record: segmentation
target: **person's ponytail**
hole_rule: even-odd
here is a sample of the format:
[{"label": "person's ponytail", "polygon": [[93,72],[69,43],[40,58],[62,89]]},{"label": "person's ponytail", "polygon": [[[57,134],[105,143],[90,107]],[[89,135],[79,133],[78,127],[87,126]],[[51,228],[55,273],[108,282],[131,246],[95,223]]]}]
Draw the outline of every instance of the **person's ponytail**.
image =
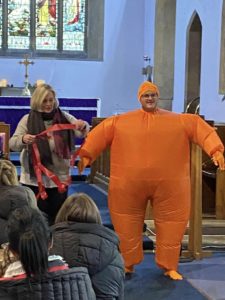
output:
[{"label": "person's ponytail", "polygon": [[40,277],[47,272],[48,268],[48,249],[51,242],[51,237],[50,230],[45,220],[40,211],[31,208],[27,206],[23,206],[22,208],[18,208],[12,212],[9,218],[8,223],[8,232],[9,246],[10,250],[18,256],[21,262],[25,272],[28,277],[34,276],[36,277]]},{"label": "person's ponytail", "polygon": [[26,273],[29,278],[32,275],[36,277],[37,277],[41,276],[45,274],[48,268],[48,249],[47,245],[45,241],[42,241],[42,236],[38,236],[38,231],[36,234],[34,228],[33,231],[27,231],[21,236],[19,246],[19,254],[20,260]]}]

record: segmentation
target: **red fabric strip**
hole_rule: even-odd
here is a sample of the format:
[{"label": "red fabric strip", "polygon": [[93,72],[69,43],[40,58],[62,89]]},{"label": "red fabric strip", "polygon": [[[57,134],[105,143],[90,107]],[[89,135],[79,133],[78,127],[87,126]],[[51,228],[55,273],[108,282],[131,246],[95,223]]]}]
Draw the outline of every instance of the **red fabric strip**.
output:
[{"label": "red fabric strip", "polygon": [[[61,193],[65,192],[67,188],[71,183],[71,179],[70,175],[65,182],[61,182],[57,175],[56,175],[45,167],[41,162],[40,155],[38,148],[36,143],[34,142],[32,145],[32,155],[35,174],[37,178],[38,187],[39,191],[37,195],[36,196],[37,199],[42,198],[40,199],[45,200],[47,198],[47,194],[44,187],[42,177],[42,173],[44,174],[51,180],[55,183],[58,188],[58,191]],[[76,125],[74,124],[53,124],[55,125],[51,126],[47,129],[36,135],[36,138],[44,138],[48,137],[48,133],[58,131],[72,129],[76,129]],[[79,148],[72,156],[71,154],[70,167],[74,166],[74,164],[75,160],[79,153]]]}]

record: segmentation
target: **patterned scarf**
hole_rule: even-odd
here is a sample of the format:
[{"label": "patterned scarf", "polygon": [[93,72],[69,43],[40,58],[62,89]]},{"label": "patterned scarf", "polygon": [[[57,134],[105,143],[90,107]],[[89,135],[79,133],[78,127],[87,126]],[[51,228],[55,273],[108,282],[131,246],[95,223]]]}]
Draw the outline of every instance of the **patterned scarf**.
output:
[{"label": "patterned scarf", "polygon": [[[29,134],[36,135],[40,133],[46,129],[43,121],[52,120],[52,125],[57,124],[70,124],[70,123],[62,112],[58,107],[50,113],[45,113],[32,110],[29,113],[27,126]],[[67,159],[71,159],[71,154],[74,150],[74,138],[75,138],[73,130],[63,130],[61,131],[57,131],[53,133],[54,142],[55,146],[54,152],[58,155],[59,158]],[[41,138],[37,140],[37,144],[41,159],[42,164],[47,168],[48,168],[53,164],[51,152],[47,138]],[[33,167],[32,158],[32,146],[28,144],[29,160],[29,167],[31,176],[35,176]]]}]

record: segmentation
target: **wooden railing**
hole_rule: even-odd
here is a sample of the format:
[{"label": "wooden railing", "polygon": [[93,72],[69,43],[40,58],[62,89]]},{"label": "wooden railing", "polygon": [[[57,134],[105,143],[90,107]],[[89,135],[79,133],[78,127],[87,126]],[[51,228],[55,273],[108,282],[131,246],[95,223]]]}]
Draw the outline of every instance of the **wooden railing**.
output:
[{"label": "wooden railing", "polygon": [[[91,166],[91,171],[89,179],[91,183],[93,183],[100,184],[103,189],[107,191],[108,189],[109,180],[110,172],[110,151],[111,150],[107,149],[99,156]],[[92,119],[92,128],[94,128],[96,126],[106,118],[97,118],[97,117]]]},{"label": "wooden railing", "polygon": [[211,255],[211,251],[203,251],[202,246],[202,151],[200,147],[192,143],[191,148],[191,209],[189,223],[188,244],[188,248],[186,251],[182,251],[182,255],[196,259],[200,259],[207,256]]}]

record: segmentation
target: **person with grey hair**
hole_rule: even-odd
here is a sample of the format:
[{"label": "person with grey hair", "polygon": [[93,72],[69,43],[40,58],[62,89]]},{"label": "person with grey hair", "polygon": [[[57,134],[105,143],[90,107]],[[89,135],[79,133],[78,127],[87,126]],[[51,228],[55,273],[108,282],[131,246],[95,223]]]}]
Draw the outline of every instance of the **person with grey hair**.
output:
[{"label": "person with grey hair", "polygon": [[10,160],[0,159],[0,229],[1,227],[0,236],[0,245],[5,243],[8,241],[6,229],[7,225],[7,221],[9,216],[14,209],[24,206],[28,206],[34,209],[38,209],[37,204],[36,198],[34,192],[29,188],[24,186],[20,186],[18,181],[18,177],[16,168]]},{"label": "person with grey hair", "polygon": [[[20,162],[21,160],[21,171],[20,182],[25,185],[31,188],[37,196],[38,200],[38,207],[48,215],[50,224],[54,222],[55,217],[59,209],[67,197],[68,187],[67,183],[62,190],[58,189],[59,185],[53,181],[53,177],[58,179],[58,183],[61,184],[65,182],[69,182],[70,164],[71,155],[74,151],[74,137],[82,138],[86,136],[89,130],[89,124],[85,121],[76,119],[73,115],[60,110],[58,101],[55,92],[51,86],[47,84],[42,84],[37,86],[31,98],[31,109],[28,115],[23,116],[18,125],[15,132],[8,143],[12,151],[21,151]],[[77,128],[49,132],[43,137],[38,137],[38,135],[50,127],[57,124],[75,124]],[[36,144],[42,166],[47,171],[38,177],[37,167],[34,156],[32,144]]]}]

